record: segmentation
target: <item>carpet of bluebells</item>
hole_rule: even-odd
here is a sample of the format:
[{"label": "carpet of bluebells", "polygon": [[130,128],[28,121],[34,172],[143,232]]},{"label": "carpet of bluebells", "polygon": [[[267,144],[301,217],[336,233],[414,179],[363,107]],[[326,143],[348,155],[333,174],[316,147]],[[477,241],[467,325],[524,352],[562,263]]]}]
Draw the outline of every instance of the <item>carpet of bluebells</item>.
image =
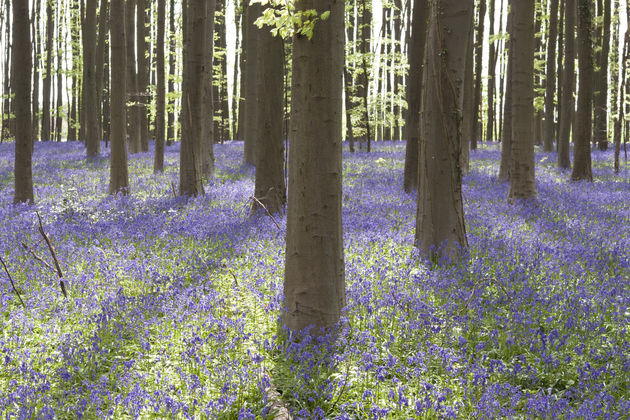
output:
[{"label": "carpet of bluebells", "polygon": [[[555,155],[536,152],[538,203],[507,204],[508,185],[497,183],[499,153],[496,145],[485,145],[471,154],[471,173],[464,178],[464,200],[470,251],[458,260],[438,263],[421,259],[413,246],[416,197],[401,191],[404,143],[379,143],[373,152],[344,153],[344,232],[348,305],[338,331],[328,336],[290,341],[277,322],[282,300],[285,216],[276,216],[280,230],[266,214],[250,215],[254,170],[241,166],[242,142],[215,146],[217,171],[204,196],[187,200],[173,196],[172,185],[178,183],[178,145],[167,147],[165,173],[153,175],[151,152],[130,157],[131,196],[107,196],[109,169],[107,149],[100,160],[87,162],[82,144],[36,144],[34,155],[35,206],[13,206],[13,144],[0,144],[0,252],[27,307],[22,308],[4,272],[0,272],[0,418],[190,418],[255,419],[272,418],[265,390],[272,384],[297,419],[526,418],[627,418],[630,408],[630,171],[626,163],[619,175],[611,171],[612,152],[593,151],[594,183],[568,182],[569,174],[555,168]],[[63,299],[56,274],[21,247],[22,241],[44,261],[51,258],[37,231],[37,211],[54,245],[68,289],[68,299]]]}]

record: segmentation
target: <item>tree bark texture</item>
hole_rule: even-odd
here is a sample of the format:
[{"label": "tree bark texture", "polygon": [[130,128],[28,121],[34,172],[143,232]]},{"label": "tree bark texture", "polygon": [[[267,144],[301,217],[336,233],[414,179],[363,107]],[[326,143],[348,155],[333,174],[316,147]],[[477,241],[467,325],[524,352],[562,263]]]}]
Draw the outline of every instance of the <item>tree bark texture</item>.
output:
[{"label": "tree bark texture", "polygon": [[344,2],[340,0],[299,0],[295,7],[300,11],[315,9],[318,14],[330,10],[329,19],[316,22],[312,39],[297,35],[293,38],[291,143],[289,161],[289,179],[284,290],[285,297],[282,321],[290,330],[303,330],[312,325],[316,333],[337,323],[346,304],[345,291],[342,222],[341,214],[342,190],[341,142],[342,138],[342,86],[344,50]]},{"label": "tree bark texture", "polygon": [[158,0],[157,7],[156,69],[157,70],[156,91],[156,108],[155,131],[156,135],[155,142],[154,172],[162,172],[164,168],[164,153],[166,134],[165,120],[166,92],[165,56],[164,52],[165,46],[165,4],[166,0]]},{"label": "tree bark texture", "polygon": [[[512,149],[512,127],[513,121],[512,110],[513,86],[512,82],[513,72],[513,50],[511,40],[506,41],[507,57],[505,83],[505,96],[501,95],[503,101],[502,131],[500,165],[498,179],[501,182],[509,181],[511,169]],[[507,28],[509,34],[512,30],[513,11],[510,11],[507,20]]]},{"label": "tree bark texture", "polygon": [[565,57],[563,73],[562,103],[560,118],[560,128],[558,142],[558,167],[565,169],[571,168],[570,153],[570,144],[571,130],[575,108],[573,95],[575,90],[575,30],[576,8],[575,0],[566,0],[565,7],[564,43],[565,47]]},{"label": "tree bark texture", "polygon": [[137,50],[137,81],[138,85],[137,106],[138,131],[140,136],[140,147],[143,152],[149,151],[149,126],[148,115],[149,93],[148,88],[149,80],[150,64],[147,55],[149,48],[146,39],[149,35],[147,25],[146,0],[137,0],[136,17],[137,34],[136,38]]},{"label": "tree bark texture", "polygon": [[467,52],[472,34],[474,0],[441,0],[431,2],[430,21],[427,38],[425,67],[423,75],[422,114],[420,140],[418,204],[416,223],[415,244],[424,255],[433,257],[439,255],[456,256],[462,248],[468,248],[463,211],[462,186],[462,176],[459,164],[462,142],[461,132],[464,80]]},{"label": "tree bark texture", "polygon": [[47,0],[46,5],[46,14],[47,18],[46,27],[46,34],[45,49],[46,55],[45,72],[43,80],[42,113],[41,141],[47,141],[51,140],[51,94],[52,72],[53,37],[54,31],[54,11],[53,2]]},{"label": "tree bark texture", "polygon": [[610,42],[611,12],[611,0],[603,0],[603,27],[601,41],[601,51],[598,64],[599,72],[599,83],[598,81],[599,95],[594,99],[598,99],[594,103],[594,141],[597,143],[599,150],[605,151],[608,147],[608,74],[609,64]]},{"label": "tree bark texture", "polygon": [[127,85],[127,92],[128,96],[127,101],[130,105],[127,108],[127,133],[130,153],[139,153],[141,150],[141,138],[139,122],[139,115],[137,103],[138,101],[138,77],[136,69],[136,49],[135,34],[136,30],[135,21],[136,0],[126,0],[125,4],[126,8],[125,21],[126,29],[125,33],[126,37]]},{"label": "tree bark texture", "polygon": [[475,72],[474,95],[472,105],[472,119],[470,144],[470,148],[474,150],[477,146],[478,135],[481,123],[480,118],[482,82],[483,39],[484,37],[484,23],[486,11],[486,0],[480,0],[478,8],[478,18],[475,45]]},{"label": "tree bark texture", "polygon": [[83,131],[86,137],[82,139],[86,145],[88,158],[94,158],[98,156],[100,152],[100,128],[98,125],[97,115],[96,70],[96,31],[97,25],[96,20],[97,0],[86,0],[84,21],[82,26],[83,44],[83,77],[82,100],[85,115],[82,120],[85,124],[85,130]]},{"label": "tree bark texture", "polygon": [[205,20],[206,30],[205,34],[206,38],[206,45],[204,48],[202,83],[203,95],[202,99],[204,113],[200,115],[202,119],[201,148],[201,154],[202,176],[209,178],[213,176],[214,170],[214,154],[213,149],[215,136],[214,133],[215,127],[214,123],[213,76],[214,35],[215,13],[216,0],[206,0],[206,11],[207,15]]},{"label": "tree bark texture", "polygon": [[546,81],[545,104],[545,115],[543,133],[543,146],[545,152],[552,152],[554,148],[555,126],[555,108],[556,80],[555,76],[556,70],[555,66],[556,64],[556,47],[558,20],[558,16],[559,0],[550,0],[550,10],[549,29],[546,60]]},{"label": "tree bark texture", "polygon": [[246,27],[245,34],[246,38],[245,73],[246,80],[245,85],[245,105],[244,136],[244,161],[248,164],[255,165],[255,153],[257,137],[256,129],[257,107],[257,87],[256,83],[257,71],[256,65],[257,61],[258,47],[257,42],[260,30],[254,23],[262,12],[260,3],[249,3],[246,9]]}]

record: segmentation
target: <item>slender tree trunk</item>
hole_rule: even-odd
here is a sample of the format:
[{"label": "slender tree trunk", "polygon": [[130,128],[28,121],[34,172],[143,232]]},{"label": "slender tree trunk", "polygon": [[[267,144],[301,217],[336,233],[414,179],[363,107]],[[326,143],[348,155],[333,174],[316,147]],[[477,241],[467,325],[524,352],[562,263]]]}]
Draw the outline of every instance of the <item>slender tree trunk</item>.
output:
[{"label": "slender tree trunk", "polygon": [[39,137],[39,104],[40,88],[39,90],[40,66],[39,68],[41,51],[40,42],[40,32],[39,25],[41,2],[37,1],[35,3],[34,19],[32,19],[33,53],[33,75],[32,108],[32,131],[33,141],[36,141]]},{"label": "slender tree trunk", "polygon": [[[466,60],[464,73],[463,90],[462,120],[461,125],[461,136],[462,140],[460,158],[460,166],[463,175],[469,173],[469,163],[470,151],[474,135],[473,132],[473,122],[475,115],[473,110],[474,106],[473,102],[475,93],[474,60],[475,47],[474,36],[471,35],[466,52]],[[470,25],[474,28],[474,20]]]},{"label": "slender tree trunk", "polygon": [[31,68],[32,64],[31,43],[29,19],[29,1],[17,1],[13,7],[13,34],[12,55],[13,59],[12,72],[12,85],[15,92],[14,105],[16,130],[15,134],[14,187],[14,203],[32,203],[34,199],[32,179],[32,158],[33,148],[31,110]]},{"label": "slender tree trunk", "polygon": [[311,40],[304,36],[295,36],[293,40],[291,141],[289,164],[289,182],[284,289],[285,298],[282,317],[283,324],[292,330],[303,330],[310,326],[314,327],[312,333],[318,334],[321,328],[330,328],[336,324],[346,303],[341,209],[342,197],[341,137],[342,131],[342,84],[344,49],[344,2],[329,0],[301,0],[295,5],[298,11],[314,9],[319,14],[325,11],[331,11],[328,20],[318,21]]},{"label": "slender tree trunk", "polygon": [[240,87],[238,101],[238,118],[236,139],[243,140],[245,139],[245,126],[247,118],[247,107],[245,101],[247,94],[247,74],[248,68],[246,64],[247,60],[248,44],[247,46],[248,39],[247,32],[249,24],[248,17],[248,0],[241,0],[243,7],[241,29],[241,54],[239,60],[239,66],[240,72],[239,85]]},{"label": "slender tree trunk", "polygon": [[181,122],[182,126],[182,136],[180,154],[180,196],[196,196],[204,193],[202,181],[202,142],[204,127],[203,120],[206,114],[204,96],[205,86],[202,78],[207,75],[203,70],[206,64],[204,50],[209,48],[206,23],[207,15],[206,0],[184,0],[183,6],[184,20],[184,60]]},{"label": "slender tree trunk", "polygon": [[352,4],[350,7],[346,7],[346,17],[347,17],[345,25],[346,40],[344,66],[344,89],[345,101],[346,123],[346,136],[349,142],[349,149],[353,154],[355,151],[355,144],[354,129],[352,121],[353,95],[354,91],[353,80],[353,73],[351,68],[350,57],[354,52],[353,50],[354,44],[353,40],[354,28],[354,8]]},{"label": "slender tree trunk", "polygon": [[246,53],[245,70],[246,76],[245,107],[246,120],[244,122],[244,159],[247,164],[255,165],[255,144],[257,136],[256,129],[257,107],[256,76],[257,70],[256,66],[258,49],[257,41],[260,31],[254,23],[262,12],[260,3],[251,3],[247,5],[246,16],[247,27],[245,32],[247,39],[246,47],[247,49]]},{"label": "slender tree trunk", "polygon": [[257,40],[259,49],[257,68],[258,100],[257,129],[259,146],[256,157],[255,196],[259,200],[254,202],[254,208],[258,208],[262,205],[271,213],[280,212],[286,202],[286,189],[284,175],[283,118],[283,86],[284,82],[283,53],[284,46],[281,38],[273,36],[267,27],[263,27]]},{"label": "slender tree trunk", "polygon": [[607,150],[608,146],[608,74],[609,64],[610,42],[611,12],[611,0],[603,0],[603,31],[599,64],[599,84],[598,82],[599,92],[598,100],[594,105],[594,132],[595,136],[594,141],[597,142],[599,150]]},{"label": "slender tree trunk", "polygon": [[[6,41],[6,46],[4,68],[4,77],[3,92],[4,96],[3,107],[2,125],[0,127],[0,142],[4,140],[5,134],[11,137],[11,129],[12,121],[10,116],[11,110],[11,75],[12,45],[11,43],[12,31],[11,27],[12,19],[7,18],[6,27],[6,33],[5,37]],[[6,0],[5,2],[6,16],[11,16],[11,0]]]},{"label": "slender tree trunk", "polygon": [[482,87],[482,67],[483,53],[484,23],[486,11],[486,0],[480,0],[478,8],[478,19],[476,35],[475,58],[475,75],[474,92],[472,113],[470,146],[473,150],[477,148],[477,138],[479,130],[481,124],[480,119],[481,95]]},{"label": "slender tree trunk", "polygon": [[424,255],[434,257],[441,255],[452,257],[458,254],[461,248],[468,248],[464,218],[462,192],[462,177],[459,162],[463,139],[461,133],[464,80],[467,52],[473,32],[474,0],[440,0],[431,2],[431,15],[426,46],[425,66],[423,77],[421,137],[417,218],[416,223],[415,244]]},{"label": "slender tree trunk", "polygon": [[129,185],[127,159],[126,130],[126,101],[127,97],[126,86],[127,73],[126,52],[126,45],[125,4],[124,0],[111,0],[110,15],[110,21],[111,75],[112,79],[111,88],[111,144],[110,167],[110,181],[109,190],[110,194],[121,193],[125,195],[129,193]]},{"label": "slender tree trunk", "polygon": [[137,81],[138,85],[137,108],[137,114],[138,132],[140,136],[140,147],[142,152],[148,152],[149,148],[149,121],[148,117],[149,93],[148,89],[150,68],[150,64],[147,55],[149,51],[149,46],[146,39],[149,35],[147,25],[148,18],[146,12],[146,0],[137,0],[136,19],[136,25],[137,29],[136,33],[137,55]]},{"label": "slender tree trunk", "polygon": [[103,113],[104,95],[103,91],[104,81],[105,51],[107,47],[106,42],[109,29],[109,8],[108,6],[109,0],[101,0],[100,5],[98,29],[98,38],[96,46],[95,71],[96,77],[96,90],[97,100],[96,98],[97,107],[96,111],[97,115],[97,125],[99,134],[99,138],[102,138],[104,132]]},{"label": "slender tree trunk", "polygon": [[215,13],[215,0],[206,1],[206,10],[207,14],[205,22],[206,26],[206,44],[204,48],[202,83],[203,92],[202,96],[203,106],[202,122],[201,143],[201,164],[202,176],[208,178],[212,177],[214,170],[214,158],[213,147],[215,138],[214,131],[215,127],[214,123],[213,76],[214,35]]},{"label": "slender tree trunk", "polygon": [[563,71],[564,67],[563,63],[564,53],[564,30],[565,10],[566,0],[560,0],[559,21],[557,32],[558,40],[557,38],[558,53],[556,54],[557,62],[556,66],[557,72],[556,94],[557,102],[557,121],[555,125],[555,137],[556,151],[558,148],[560,133],[560,121],[562,113],[563,101],[562,103],[563,89]]},{"label": "slender tree trunk", "polygon": [[139,103],[138,86],[138,74],[136,70],[136,48],[135,33],[136,31],[135,20],[137,0],[126,0],[126,7],[125,21],[126,29],[126,44],[127,66],[127,85],[128,103],[132,104],[127,107],[127,131],[129,147],[129,152],[133,154],[141,152],[141,139],[138,101]]},{"label": "slender tree trunk", "polygon": [[554,114],[554,101],[556,90],[555,82],[556,80],[554,76],[556,72],[556,59],[555,55],[556,51],[557,29],[559,0],[550,0],[550,9],[549,30],[546,61],[546,74],[545,113],[543,139],[543,143],[544,151],[548,152],[552,152],[554,148],[555,127]]},{"label": "slender tree trunk", "polygon": [[[105,142],[105,146],[107,149],[111,135],[110,106],[110,66],[109,62],[110,58],[110,49],[106,48],[105,52],[104,63],[104,73],[103,96],[103,109],[102,116],[103,138]],[[108,13],[109,16],[109,10]],[[109,24],[108,27],[109,30]]]},{"label": "slender tree trunk", "polygon": [[571,176],[571,180],[584,180],[592,181],[591,156],[591,149],[590,145],[591,133],[593,85],[593,65],[591,35],[591,0],[578,0],[578,37],[579,87],[577,117],[576,119],[577,123],[575,131],[574,164]]},{"label": "slender tree trunk", "polygon": [[565,35],[564,33],[565,57],[563,76],[562,103],[562,113],[560,119],[560,133],[558,141],[558,165],[560,168],[567,169],[571,167],[570,156],[570,140],[571,130],[575,108],[573,95],[575,88],[575,29],[576,7],[575,0],[566,0],[565,7]]},{"label": "slender tree trunk", "polygon": [[394,109],[393,107],[394,125],[393,140],[401,140],[401,109],[400,105],[401,97],[400,87],[403,86],[403,76],[399,69],[400,58],[402,55],[402,33],[403,21],[402,17],[403,9],[403,4],[402,0],[394,0],[394,12],[393,33],[394,37],[393,50],[393,60],[394,82],[394,89],[393,93],[394,97]]},{"label": "slender tree trunk", "polygon": [[[507,58],[505,82],[505,93],[503,101],[502,131],[501,148],[500,166],[498,178],[499,182],[505,182],[510,180],[512,155],[512,133],[513,117],[512,112],[513,90],[513,67],[514,61],[512,43],[511,38],[506,44],[507,54]],[[513,30],[512,26],[513,16],[513,12],[511,8],[507,19],[507,31],[511,34]]]},{"label": "slender tree trunk", "polygon": [[158,0],[157,9],[157,23],[156,56],[157,77],[156,106],[156,117],[155,121],[156,129],[154,167],[154,172],[163,172],[164,166],[165,126],[165,107],[166,97],[165,74],[165,58],[164,54],[165,46],[164,42],[165,38],[165,0]]},{"label": "slender tree trunk", "polygon": [[177,53],[176,48],[175,17],[175,0],[170,0],[169,33],[169,68],[167,88],[168,88],[167,113],[167,132],[166,137],[167,141],[167,145],[171,145],[175,140],[175,102],[173,98],[175,91],[174,79],[176,76],[176,63],[175,58]]},{"label": "slender tree trunk", "polygon": [[418,182],[418,149],[420,130],[420,111],[425,49],[427,25],[429,14],[428,0],[414,0],[413,15],[411,25],[412,26],[408,52],[408,58],[410,69],[406,94],[408,105],[405,126],[407,143],[405,154],[404,179],[404,191],[409,192],[416,191]]},{"label": "slender tree trunk", "polygon": [[366,133],[364,137],[366,139],[367,151],[371,152],[371,139],[372,135],[370,123],[370,113],[368,97],[369,97],[369,86],[370,76],[367,61],[367,56],[371,51],[371,38],[372,16],[371,1],[368,6],[368,0],[361,0],[361,16],[360,37],[361,41],[360,45],[362,77],[362,85],[359,85],[359,95],[363,100],[363,108]]},{"label": "slender tree trunk", "polygon": [[85,113],[83,121],[85,121],[85,141],[87,149],[87,158],[93,158],[99,155],[100,151],[100,129],[97,118],[97,105],[96,87],[97,85],[95,72],[96,68],[95,58],[96,52],[96,18],[97,0],[87,0],[85,7],[85,17],[82,28],[83,40],[83,81],[82,98],[83,108]]},{"label": "slender tree trunk", "polygon": [[486,141],[495,141],[495,132],[494,128],[495,124],[495,98],[496,76],[496,70],[497,54],[496,41],[493,40],[495,33],[494,27],[495,9],[495,0],[489,0],[489,18],[490,22],[489,33],[490,42],[489,43],[488,66],[488,91],[487,95],[488,105],[487,117],[486,136]]},{"label": "slender tree trunk", "polygon": [[235,34],[236,39],[235,41],[233,75],[232,96],[231,119],[230,129],[231,139],[238,139],[237,130],[240,110],[239,107],[241,91],[241,86],[238,82],[241,67],[239,67],[242,54],[242,39],[241,35],[242,25],[242,0],[235,7],[234,23],[236,27]]},{"label": "slender tree trunk", "polygon": [[54,24],[54,16],[53,1],[46,1],[46,14],[47,18],[46,29],[46,67],[43,82],[42,111],[42,123],[41,136],[43,141],[51,141],[51,116],[50,112],[51,108],[51,93],[52,71],[52,63]]},{"label": "slender tree trunk", "polygon": [[[614,169],[615,173],[619,173],[620,165],[619,159],[620,155],[621,137],[622,126],[624,119],[626,83],[627,66],[628,58],[630,54],[630,25],[627,25],[623,45],[620,75],[619,81],[615,84],[618,88],[614,89],[614,98],[618,98],[618,106],[612,111],[615,116],[614,125]],[[616,42],[613,43],[615,50],[618,50],[620,40],[619,27],[619,21],[616,24]],[[615,0],[615,12],[618,17],[620,8],[619,4],[619,0]],[[628,23],[630,23],[630,14],[627,14]]]}]

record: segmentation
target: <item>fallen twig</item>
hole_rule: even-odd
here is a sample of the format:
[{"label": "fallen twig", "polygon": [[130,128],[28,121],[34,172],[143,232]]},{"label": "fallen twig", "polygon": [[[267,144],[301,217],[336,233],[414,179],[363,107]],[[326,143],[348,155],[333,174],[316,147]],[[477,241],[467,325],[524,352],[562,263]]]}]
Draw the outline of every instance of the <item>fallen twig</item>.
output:
[{"label": "fallen twig", "polygon": [[46,243],[50,251],[59,279],[59,283],[63,294],[66,299],[67,297],[67,293],[64,281],[63,280],[63,274],[60,267],[54,248],[52,245],[50,240],[44,230],[41,218],[38,212],[36,212],[37,218],[38,216],[39,226],[38,230]]},{"label": "fallen twig", "polygon": [[10,273],[4,261],[0,255],[0,261],[11,283],[12,287],[18,298],[23,307],[26,309],[26,307],[17,289]]},{"label": "fallen twig", "polygon": [[175,185],[173,181],[171,181],[171,185],[174,198],[177,198],[177,194]]},{"label": "fallen twig", "polygon": [[250,199],[254,201],[263,208],[268,216],[270,217],[277,228],[277,229],[281,231],[281,227],[280,226],[264,204],[257,198],[255,196],[251,196]]},{"label": "fallen twig", "polygon": [[32,255],[34,259],[35,259],[50,270],[55,271],[55,269],[48,263],[39,256],[30,248],[28,246],[26,243],[22,242],[21,244],[26,251]]}]

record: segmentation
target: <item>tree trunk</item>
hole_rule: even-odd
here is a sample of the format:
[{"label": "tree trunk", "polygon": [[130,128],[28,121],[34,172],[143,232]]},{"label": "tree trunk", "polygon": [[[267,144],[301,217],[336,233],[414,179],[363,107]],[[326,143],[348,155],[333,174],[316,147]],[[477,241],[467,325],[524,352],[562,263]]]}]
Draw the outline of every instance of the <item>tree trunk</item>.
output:
[{"label": "tree trunk", "polygon": [[[0,142],[4,141],[5,135],[11,136],[11,126],[12,124],[10,115],[11,111],[11,64],[11,42],[7,41],[6,44],[4,68],[4,73],[3,94],[4,98],[2,106],[2,123],[0,126]],[[5,35],[7,40],[11,39],[12,33],[11,25],[12,19],[7,18],[6,27],[6,33]],[[6,0],[5,2],[6,16],[11,16],[11,0]]]},{"label": "tree trunk", "polygon": [[[466,53],[466,61],[464,73],[463,90],[462,120],[461,127],[461,136],[462,140],[460,158],[460,167],[463,174],[467,174],[469,170],[469,163],[470,151],[474,137],[473,130],[473,121],[475,117],[473,104],[475,91],[474,64],[474,55],[475,49],[474,38],[471,34]],[[470,23],[474,28],[474,21]]]},{"label": "tree trunk", "polygon": [[137,57],[137,81],[138,85],[137,108],[137,112],[138,132],[140,136],[140,146],[142,152],[149,152],[149,124],[148,117],[149,93],[148,89],[150,68],[150,64],[147,55],[149,48],[146,40],[149,35],[147,25],[146,0],[137,0],[136,19],[137,33],[136,31]]},{"label": "tree trunk", "polygon": [[96,74],[95,56],[96,46],[96,18],[97,0],[87,0],[85,7],[85,18],[82,25],[83,45],[83,78],[82,101],[85,114],[83,120],[86,123],[84,132],[86,137],[84,140],[87,148],[87,158],[94,158],[99,155],[100,149],[100,130],[97,119]]},{"label": "tree trunk", "polygon": [[464,77],[468,51],[473,31],[474,0],[441,0],[431,2],[430,22],[427,37],[422,98],[422,120],[420,124],[420,145],[418,202],[416,223],[415,244],[425,256],[434,257],[444,256],[455,257],[462,248],[468,248],[464,218],[462,192],[462,177],[459,162],[463,139],[461,135]]},{"label": "tree trunk", "polygon": [[126,130],[126,102],[127,98],[126,85],[127,74],[126,49],[125,0],[111,0],[110,17],[111,79],[111,144],[110,167],[110,177],[109,194],[121,193],[125,195],[129,193],[129,185],[127,159]]},{"label": "tree trunk", "polygon": [[584,180],[592,181],[591,156],[591,147],[590,145],[591,135],[593,84],[593,65],[591,35],[591,0],[578,0],[578,45],[579,79],[578,106],[576,119],[577,123],[575,131],[574,145],[574,164],[571,176],[571,180]]},{"label": "tree trunk", "polygon": [[63,101],[63,62],[65,61],[62,55],[62,16],[63,16],[61,7],[63,4],[56,6],[60,8],[60,13],[58,13],[57,36],[57,43],[56,47],[57,57],[57,72],[56,95],[55,122],[55,130],[54,137],[55,141],[59,142],[61,141],[62,131],[63,115],[62,117]]},{"label": "tree trunk", "polygon": [[301,11],[313,9],[319,14],[330,10],[329,19],[316,22],[311,41],[306,36],[294,36],[293,43],[291,141],[289,164],[289,181],[284,289],[285,298],[282,317],[283,324],[292,330],[303,330],[310,326],[314,327],[311,333],[318,334],[321,328],[330,328],[340,320],[342,308],[346,305],[345,290],[342,221],[341,215],[342,193],[341,137],[342,133],[342,84],[344,49],[344,2],[333,0],[301,0],[296,3],[296,10]]},{"label": "tree trunk", "polygon": [[[619,159],[620,155],[621,137],[622,126],[624,119],[626,83],[627,66],[628,58],[630,54],[630,25],[627,25],[624,40],[622,54],[621,70],[620,68],[621,75],[616,75],[619,81],[615,84],[618,88],[613,90],[615,99],[618,98],[618,106],[613,108],[613,115],[615,115],[614,130],[614,169],[615,173],[619,173],[620,165]],[[619,21],[616,24],[616,42],[613,43],[615,50],[618,50],[620,41],[619,26]],[[619,16],[619,0],[615,0],[615,14]],[[630,14],[627,14],[628,23],[630,23]],[[615,63],[619,61],[614,60]]]},{"label": "tree trunk", "polygon": [[176,76],[176,63],[175,59],[177,52],[176,43],[175,20],[175,0],[170,0],[169,33],[169,74],[167,86],[168,88],[167,119],[167,132],[166,137],[167,141],[167,145],[171,145],[175,140],[175,102],[173,98],[175,91],[174,79]]},{"label": "tree trunk", "polygon": [[39,120],[38,116],[39,112],[39,98],[40,94],[39,85],[40,72],[39,69],[41,49],[40,44],[40,27],[39,23],[41,2],[37,1],[35,4],[34,18],[32,20],[32,34],[33,38],[32,42],[33,46],[32,50],[33,52],[33,75],[32,108],[32,133],[33,141],[36,141],[39,137]]},{"label": "tree trunk", "polygon": [[559,0],[550,0],[550,10],[549,29],[546,62],[546,73],[545,112],[543,139],[544,152],[552,152],[554,149],[555,128],[554,107],[556,88],[555,84],[556,80],[554,76],[556,72],[556,59],[555,55],[556,51]]},{"label": "tree trunk", "polygon": [[421,102],[423,73],[427,24],[429,12],[428,0],[414,0],[411,35],[408,50],[408,59],[410,67],[410,71],[408,79],[406,96],[408,104],[405,126],[405,136],[407,140],[405,155],[404,178],[404,191],[409,192],[416,192],[418,182],[418,148],[420,129],[420,108]]},{"label": "tree trunk", "polygon": [[232,95],[231,118],[230,130],[231,134],[230,139],[238,139],[237,130],[240,110],[238,106],[240,102],[241,88],[239,82],[238,84],[240,71],[243,67],[240,67],[242,52],[242,39],[241,35],[242,31],[242,1],[239,1],[240,4],[235,4],[234,22],[236,27],[235,34],[235,41],[233,75]]},{"label": "tree trunk", "polygon": [[478,8],[478,19],[476,35],[475,58],[475,72],[474,95],[472,105],[472,113],[470,146],[473,150],[477,148],[477,139],[479,128],[481,124],[480,119],[480,114],[482,83],[482,70],[483,48],[484,26],[484,22],[486,10],[486,4],[485,0],[480,0]]},{"label": "tree trunk", "polygon": [[269,27],[263,27],[257,41],[259,50],[257,67],[258,98],[257,128],[259,149],[256,154],[255,195],[258,201],[254,202],[254,208],[259,208],[261,204],[271,213],[279,213],[286,202],[286,189],[284,177],[283,118],[283,86],[284,82],[283,55],[284,46],[282,39],[271,34]]},{"label": "tree trunk", "polygon": [[402,46],[403,10],[403,4],[402,0],[394,0],[394,12],[393,32],[394,38],[393,51],[394,91],[393,89],[394,103],[393,113],[394,121],[394,125],[393,140],[401,140],[401,108],[400,104],[401,98],[401,86],[403,86],[403,76],[399,69],[400,62],[402,55]]},{"label": "tree trunk", "polygon": [[107,46],[107,35],[109,31],[109,8],[108,6],[109,0],[101,0],[99,16],[98,31],[98,39],[96,49],[95,69],[96,81],[97,124],[99,135],[99,139],[103,137],[104,129],[104,96],[103,89],[105,82],[104,70],[105,64],[105,53]]},{"label": "tree trunk", "polygon": [[560,121],[560,133],[558,141],[558,165],[560,168],[567,169],[571,167],[570,156],[570,140],[571,130],[575,108],[573,95],[575,88],[575,29],[576,7],[575,0],[566,0],[565,7],[565,32],[564,36],[565,54],[565,60],[563,72],[562,107]]},{"label": "tree trunk", "polygon": [[495,0],[489,0],[489,17],[490,21],[489,34],[490,43],[489,41],[488,68],[488,91],[487,95],[488,105],[487,117],[486,138],[487,141],[495,141],[495,132],[494,128],[495,124],[495,98],[496,76],[497,48],[493,39],[495,34],[494,28],[495,6]]},{"label": "tree trunk", "polygon": [[247,12],[248,6],[248,0],[240,0],[243,7],[241,25],[241,54],[239,60],[239,67],[240,71],[239,84],[240,87],[238,101],[238,117],[236,138],[240,140],[245,140],[245,126],[247,118],[247,108],[245,103],[245,99],[247,94],[247,66],[246,62],[248,49],[247,44],[247,31],[249,24]]},{"label": "tree trunk", "polygon": [[560,121],[562,113],[563,101],[562,103],[563,87],[563,71],[564,67],[563,63],[564,53],[564,25],[566,0],[560,0],[559,15],[559,24],[557,30],[557,40],[558,52],[556,55],[557,62],[556,66],[557,72],[556,94],[557,104],[557,121],[555,125],[555,139],[556,149],[557,151],[560,134]]},{"label": "tree trunk", "polygon": [[12,71],[12,86],[15,92],[14,105],[16,130],[15,134],[14,187],[14,203],[32,203],[34,200],[32,178],[32,158],[33,148],[31,112],[31,70],[32,62],[29,17],[29,1],[17,1],[13,6],[13,32],[12,55],[13,60]]},{"label": "tree trunk", "polygon": [[206,1],[206,10],[207,14],[205,22],[206,28],[206,44],[203,51],[204,57],[202,80],[203,94],[202,99],[204,113],[200,115],[202,119],[201,148],[201,164],[202,176],[208,178],[212,177],[214,170],[214,157],[213,148],[215,136],[214,133],[215,128],[214,123],[213,78],[214,33],[215,15],[215,7],[216,3],[214,0]]},{"label": "tree trunk", "polygon": [[512,107],[512,140],[509,202],[536,198],[534,147],[532,128],[532,123],[534,116],[533,100],[534,92],[533,79],[535,42],[533,21],[535,0],[515,0],[511,2],[512,14],[512,30],[510,35],[513,64],[512,65]]},{"label": "tree trunk", "polygon": [[257,41],[260,31],[254,23],[261,14],[261,5],[257,3],[249,3],[246,9],[246,23],[247,27],[245,33],[247,38],[246,45],[245,69],[246,80],[245,101],[244,105],[246,118],[244,122],[244,161],[248,164],[255,165],[255,147],[257,136],[256,129],[257,107],[256,76],[257,70],[256,66],[258,49]]},{"label": "tree trunk", "polygon": [[139,121],[138,94],[138,75],[136,69],[136,53],[135,30],[136,32],[135,20],[136,0],[126,0],[126,7],[125,21],[126,29],[126,45],[127,67],[127,92],[128,96],[127,101],[129,105],[127,108],[127,133],[130,153],[139,153],[141,150],[141,138]]},{"label": "tree trunk", "polygon": [[51,116],[50,112],[51,108],[51,93],[52,71],[52,64],[54,24],[54,16],[53,1],[46,1],[46,14],[47,18],[46,29],[46,67],[43,82],[42,111],[42,118],[41,141],[51,141]]},{"label": "tree trunk", "polygon": [[[503,101],[502,132],[501,147],[500,166],[498,178],[500,182],[510,181],[512,153],[512,132],[513,118],[512,111],[513,85],[512,81],[513,77],[513,65],[514,61],[512,43],[510,39],[505,43],[507,51],[507,59],[505,81],[505,93]],[[507,32],[512,33],[513,12],[511,8],[507,19]]]},{"label": "tree trunk", "polygon": [[354,53],[353,49],[354,45],[353,37],[354,33],[354,22],[355,14],[353,4],[349,8],[346,6],[346,16],[347,20],[345,24],[346,43],[344,51],[345,52],[344,67],[344,85],[346,124],[346,137],[349,143],[349,149],[351,153],[355,153],[355,146],[354,127],[352,121],[352,116],[354,85],[353,72],[351,68],[350,58]]},{"label": "tree trunk", "polygon": [[184,57],[181,122],[182,128],[182,134],[180,154],[180,196],[196,196],[204,193],[202,181],[202,151],[203,121],[205,116],[204,85],[203,81],[205,61],[204,49],[209,47],[208,42],[206,21],[207,15],[206,0],[184,0],[183,6],[184,20]]},{"label": "tree trunk", "polygon": [[154,167],[154,172],[162,172],[164,168],[165,127],[165,107],[166,97],[165,74],[165,59],[164,52],[165,46],[164,42],[165,38],[165,0],[158,0],[157,7],[157,26],[156,53],[157,81],[156,100],[156,117],[155,121],[156,129]]},{"label": "tree trunk", "polygon": [[601,52],[599,58],[598,69],[599,67],[598,81],[599,95],[595,98],[598,100],[594,104],[594,115],[595,119],[594,124],[594,141],[597,142],[599,150],[605,151],[608,147],[608,72],[609,64],[610,42],[611,10],[611,4],[610,0],[603,0],[603,30],[601,48]]}]

